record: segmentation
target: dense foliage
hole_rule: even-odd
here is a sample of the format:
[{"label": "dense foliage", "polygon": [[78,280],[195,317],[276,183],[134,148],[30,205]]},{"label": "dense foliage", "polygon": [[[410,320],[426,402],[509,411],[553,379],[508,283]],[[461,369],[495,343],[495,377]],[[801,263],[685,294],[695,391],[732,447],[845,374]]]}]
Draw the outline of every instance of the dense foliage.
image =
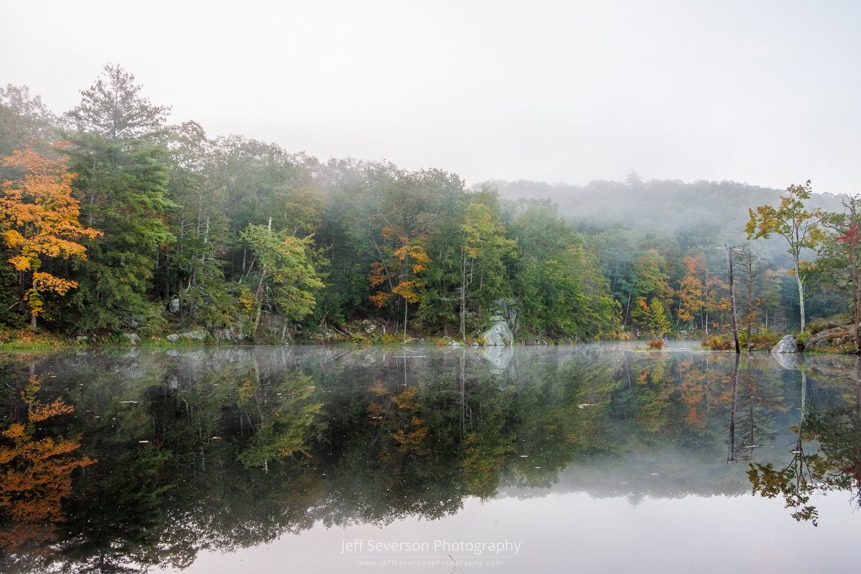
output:
[{"label": "dense foliage", "polygon": [[[805,195],[795,202],[816,223],[828,213],[834,233],[819,233],[810,241],[791,245],[791,262],[777,240],[749,242],[745,239],[779,234],[774,218],[747,226],[748,208],[758,205],[759,215],[775,212],[780,192],[736,183],[645,181],[632,173],[625,182],[594,182],[582,187],[499,181],[469,188],[459,176],[437,169],[409,171],[389,163],[331,159],[327,162],[238,135],[209,137],[198,123],[168,124],[169,107],[151,104],[131,75],[118,66],[108,65],[75,108],[57,117],[25,88],[0,88],[0,178],[3,188],[0,319],[6,326],[39,328],[71,335],[107,336],[132,331],[150,337],[198,329],[212,337],[273,342],[327,336],[361,320],[373,320],[389,337],[427,334],[476,340],[496,316],[507,320],[518,340],[709,334],[728,329],[730,313],[723,245],[745,247],[733,256],[748,263],[747,281],[740,284],[740,311],[749,332],[792,329],[803,312],[820,316],[849,311],[852,302],[826,288],[851,276],[835,255],[852,229],[835,214],[841,198]],[[36,228],[19,217],[35,209],[62,210],[61,229]],[[54,170],[42,196],[34,193],[32,168],[40,162]],[[828,273],[802,261],[815,247],[829,257]],[[783,272],[790,266],[807,290],[792,297],[792,279]]]}]

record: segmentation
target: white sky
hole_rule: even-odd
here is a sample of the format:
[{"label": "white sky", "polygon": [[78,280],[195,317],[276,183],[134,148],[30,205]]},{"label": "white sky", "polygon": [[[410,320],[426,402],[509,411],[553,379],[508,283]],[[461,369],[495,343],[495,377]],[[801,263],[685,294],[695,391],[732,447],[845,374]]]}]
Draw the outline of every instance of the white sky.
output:
[{"label": "white sky", "polygon": [[77,105],[80,91],[92,85],[106,62],[118,63],[134,75],[153,104],[173,106],[172,121],[196,120],[213,136],[232,133],[281,144],[287,151],[304,151],[325,160],[331,157],[389,160],[406,169],[434,167],[458,173],[470,184],[489,179],[524,179],[581,184],[594,179],[622,180],[632,168],[645,178],[732,180],[779,188],[811,179],[816,192],[861,193],[861,31],[861,2],[847,0],[426,0],[185,1],[1,0],[0,84],[26,85],[57,113]]}]

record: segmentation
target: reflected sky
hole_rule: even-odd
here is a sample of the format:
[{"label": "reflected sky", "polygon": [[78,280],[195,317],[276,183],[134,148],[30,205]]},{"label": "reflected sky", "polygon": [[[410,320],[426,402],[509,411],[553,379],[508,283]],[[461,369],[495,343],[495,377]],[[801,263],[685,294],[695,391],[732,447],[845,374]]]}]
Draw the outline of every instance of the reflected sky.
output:
[{"label": "reflected sky", "polygon": [[[202,553],[187,573],[269,573],[275,564],[287,564],[301,572],[366,572],[372,569],[394,572],[407,571],[458,572],[450,565],[426,566],[384,565],[387,560],[406,560],[429,556],[429,561],[448,559],[447,553],[389,552],[342,554],[343,544],[411,542],[427,543],[432,547],[438,541],[511,541],[521,544],[517,556],[471,555],[463,552],[451,556],[464,562],[461,571],[498,573],[574,571],[585,572],[724,572],[732,571],[789,572],[848,572],[857,560],[861,520],[851,512],[845,495],[817,496],[815,502],[829,518],[818,529],[786,519],[774,501],[748,496],[687,497],[679,499],[645,499],[634,504],[623,498],[594,498],[584,493],[549,493],[536,498],[521,499],[509,497],[484,501],[469,499],[457,515],[434,521],[411,518],[398,521],[385,528],[360,525],[343,528],[326,528],[320,524],[298,536],[287,535],[268,545],[230,554]],[[371,567],[361,563],[377,560]],[[499,559],[501,564],[486,564]],[[180,573],[170,569],[163,572]]]},{"label": "reflected sky", "polygon": [[[858,486],[843,468],[856,463],[860,360],[854,357],[817,356],[783,365],[763,353],[736,360],[733,354],[689,351],[651,352],[609,345],[485,351],[481,349],[231,348],[188,350],[0,355],[0,374],[11,391],[3,398],[0,467],[4,484],[16,485],[0,495],[0,570],[12,572],[272,572],[275,565],[298,571],[482,571],[723,572],[729,569],[846,571],[854,562],[861,520],[856,508]],[[802,437],[805,461],[819,475],[780,475],[771,499],[752,494],[751,464],[786,468],[799,444],[799,421],[814,416]],[[794,520],[783,499],[800,493],[818,510],[818,523]],[[44,466],[32,454],[39,446],[63,439],[66,447]],[[812,488],[792,491],[796,479],[811,480]],[[43,481],[20,480],[38,470]],[[821,484],[835,489],[822,497]]]}]

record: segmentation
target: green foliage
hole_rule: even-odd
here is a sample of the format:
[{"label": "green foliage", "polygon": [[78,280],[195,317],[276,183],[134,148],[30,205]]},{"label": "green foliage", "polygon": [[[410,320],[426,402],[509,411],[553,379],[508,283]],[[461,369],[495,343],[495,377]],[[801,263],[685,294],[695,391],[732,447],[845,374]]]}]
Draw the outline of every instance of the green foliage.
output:
[{"label": "green foliage", "polygon": [[258,306],[256,312],[255,329],[259,322],[261,312],[264,306],[271,312],[279,313],[286,321],[297,321],[311,313],[315,304],[314,292],[324,287],[308,256],[310,240],[283,234],[276,234],[261,226],[250,224],[239,236],[248,244],[255,258],[252,269],[256,263],[256,297]]},{"label": "green foliage", "polygon": [[[851,313],[851,322],[857,326],[861,321],[861,197],[857,196],[843,199],[843,212],[821,212],[820,217],[823,226],[826,230],[819,244],[816,271],[818,282],[838,291],[842,295],[849,294]],[[861,330],[856,328],[854,336],[854,352],[861,352]]]},{"label": "green foliage", "polygon": [[569,225],[559,217],[556,207],[549,202],[520,202],[509,215],[512,235],[517,245],[517,257],[512,266],[514,297],[518,304],[521,327],[528,333],[570,336],[585,340],[589,340],[614,330],[618,324],[618,307],[609,294],[606,280],[601,274],[594,258],[584,249],[582,240]]},{"label": "green foliage", "polygon": [[671,327],[668,315],[663,303],[657,296],[653,296],[648,302],[642,297],[638,297],[631,315],[635,325],[644,332],[656,336],[661,336],[670,332]]},{"label": "green foliage", "polygon": [[786,189],[786,195],[781,196],[779,206],[761,205],[755,209],[749,209],[749,218],[746,229],[748,239],[768,238],[772,234],[782,237],[788,245],[788,252],[792,257],[798,290],[800,314],[800,330],[804,332],[806,319],[804,305],[804,285],[809,269],[808,263],[802,259],[805,250],[815,249],[823,238],[823,234],[819,221],[820,211],[812,211],[804,204],[811,199],[812,188],[809,180],[804,186],[792,185]]},{"label": "green foliage", "polygon": [[80,135],[71,147],[72,169],[79,174],[74,183],[75,193],[80,201],[82,222],[103,232],[101,237],[84,242],[87,248],[87,259],[78,265],[76,275],[80,286],[71,298],[69,307],[74,310],[76,327],[81,330],[118,329],[138,322],[148,314],[148,297],[152,290],[159,249],[176,240],[165,221],[165,216],[177,206],[168,197],[169,169],[165,162],[164,150],[137,142],[117,143],[97,135]]},{"label": "green foliage", "polygon": [[[774,347],[779,341],[781,339],[781,335],[772,331],[765,330],[751,334],[750,344],[751,342],[750,349],[753,350],[760,351],[764,350],[767,351]],[[748,345],[747,332],[739,332],[740,343],[747,348]]]},{"label": "green foliage", "polygon": [[[785,193],[734,183],[629,180],[575,186],[498,182],[468,191],[458,176],[435,168],[409,172],[390,163],[335,159],[323,164],[313,157],[239,135],[210,138],[193,120],[174,126],[165,125],[169,108],[151,104],[133,75],[110,64],[67,115],[75,178],[74,194],[81,202],[81,224],[105,232],[103,237],[86,242],[88,260],[51,262],[54,273],[80,283],[72,297],[44,297],[45,326],[59,330],[109,334],[150,324],[151,334],[163,328],[258,331],[273,341],[285,339],[287,329],[305,335],[367,317],[386,320],[394,334],[415,327],[426,333],[470,339],[482,331],[502,300],[521,339],[586,340],[640,330],[648,333],[729,328],[724,264],[713,246],[740,243],[743,227],[751,239],[779,236],[796,256],[796,280],[818,278],[810,309],[819,315],[840,311],[848,289],[861,302],[861,281],[851,271],[849,248],[854,249],[851,202],[840,215],[814,209],[836,205],[836,198],[812,197],[809,186],[791,186]],[[787,329],[786,313],[806,304],[804,295],[793,302],[786,277],[772,270],[780,255],[777,240],[759,242],[761,275],[749,281],[743,321],[751,333],[763,325],[774,330]],[[57,134],[59,121],[26,87],[0,89],[0,152],[9,153],[28,144],[41,151]],[[290,293],[291,278],[264,270],[246,231],[262,224],[281,240],[290,237],[302,241],[303,260],[319,282]],[[0,310],[0,320],[12,325],[20,322],[19,308],[10,299]],[[822,246],[815,269],[800,259],[815,243]],[[0,270],[0,285],[10,283],[9,269]],[[751,197],[765,205],[745,213]],[[273,252],[273,247],[258,243],[255,249]]]},{"label": "green foliage", "polygon": [[[238,390],[240,407],[248,410],[259,417],[259,423],[252,438],[238,455],[238,459],[246,468],[261,467],[268,470],[270,462],[277,460],[287,460],[296,455],[310,456],[310,442],[325,426],[317,420],[324,403],[315,399],[314,387],[310,378],[298,373],[289,373],[275,389],[271,391],[252,381],[247,381]],[[254,406],[262,403],[267,405],[265,411]],[[275,396],[269,396],[270,400],[265,400],[265,395],[270,395],[274,390]]]},{"label": "green foliage", "polygon": [[82,102],[66,115],[76,124],[79,131],[99,135],[115,142],[136,140],[152,136],[161,128],[169,111],[168,107],[153,105],[140,94],[142,86],[135,83],[135,77],[118,65],[106,64],[96,81],[89,89],[82,91]]}]

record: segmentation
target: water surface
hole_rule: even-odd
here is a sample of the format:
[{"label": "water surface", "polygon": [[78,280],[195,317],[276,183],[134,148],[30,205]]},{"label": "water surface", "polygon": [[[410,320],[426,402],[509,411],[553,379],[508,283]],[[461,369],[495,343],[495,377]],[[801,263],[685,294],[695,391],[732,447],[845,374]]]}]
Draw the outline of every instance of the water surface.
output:
[{"label": "water surface", "polygon": [[480,349],[230,348],[187,350],[1,355],[0,378],[3,383],[0,512],[0,570],[7,572],[232,572],[313,571],[582,572],[777,570],[849,571],[857,563],[861,518],[856,511],[861,441],[858,430],[859,368],[855,358],[821,356],[780,364],[770,356],[681,351],[648,352],[608,345],[553,348]]}]

